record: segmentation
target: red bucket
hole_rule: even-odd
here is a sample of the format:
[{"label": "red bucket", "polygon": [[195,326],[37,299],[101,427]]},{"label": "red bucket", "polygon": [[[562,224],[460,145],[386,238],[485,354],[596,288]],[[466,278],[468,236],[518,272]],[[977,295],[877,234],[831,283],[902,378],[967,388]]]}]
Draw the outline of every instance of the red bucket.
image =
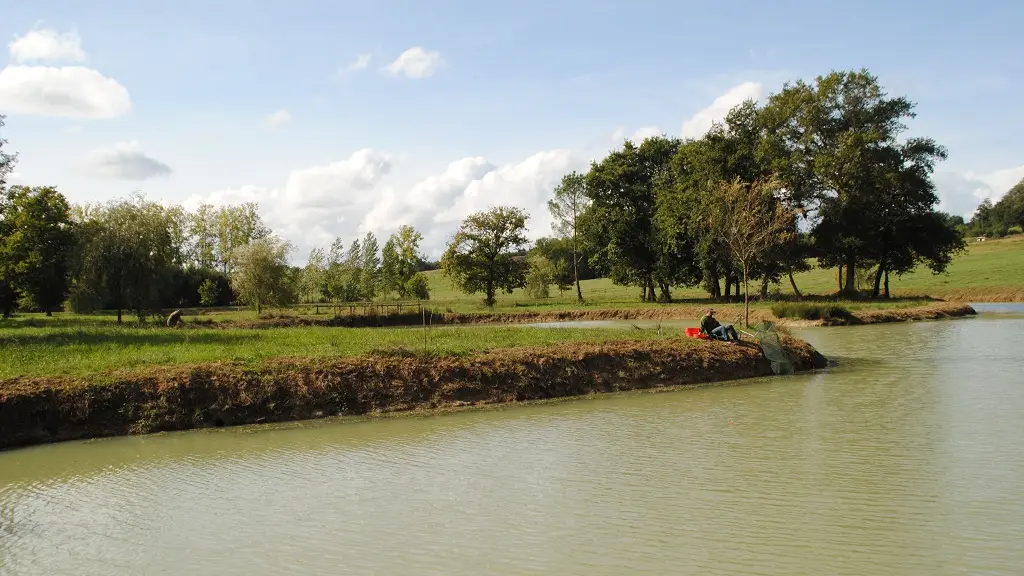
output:
[{"label": "red bucket", "polygon": [[701,334],[699,328],[686,328],[685,332],[686,336],[693,338],[706,338],[706,335]]}]

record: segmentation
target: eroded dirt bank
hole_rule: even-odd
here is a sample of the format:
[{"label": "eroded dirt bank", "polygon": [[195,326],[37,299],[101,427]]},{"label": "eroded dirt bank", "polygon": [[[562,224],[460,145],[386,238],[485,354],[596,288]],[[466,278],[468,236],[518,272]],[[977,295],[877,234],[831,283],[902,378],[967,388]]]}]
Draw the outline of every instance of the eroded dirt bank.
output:
[{"label": "eroded dirt bank", "polygon": [[[356,415],[536,400],[617,391],[703,383],[771,375],[771,367],[756,344],[736,345],[690,339],[576,344],[569,346],[509,349],[462,357],[425,357],[399,352],[345,359],[280,359],[255,368],[223,363],[91,377],[18,378],[0,382],[0,449],[74,439],[315,418],[330,415]],[[787,337],[783,339],[799,371],[825,367],[826,359],[806,342]]]}]

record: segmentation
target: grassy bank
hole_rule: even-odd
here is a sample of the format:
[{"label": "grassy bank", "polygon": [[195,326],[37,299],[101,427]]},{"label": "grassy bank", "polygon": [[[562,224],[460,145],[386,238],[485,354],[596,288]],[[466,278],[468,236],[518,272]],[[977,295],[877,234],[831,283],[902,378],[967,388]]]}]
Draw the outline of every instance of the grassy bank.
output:
[{"label": "grassy bank", "polygon": [[[152,366],[170,366],[218,361],[240,362],[251,365],[273,358],[293,356],[315,357],[353,357],[376,351],[402,348],[424,351],[424,330],[416,328],[369,328],[339,329],[312,326],[265,329],[246,328],[181,330],[157,326],[117,325],[104,316],[82,318],[72,316],[50,318],[26,317],[0,322],[0,380],[20,376],[79,375]],[[473,327],[445,326],[431,328],[426,334],[426,349],[431,353],[453,356],[514,347],[554,345],[569,342],[603,342],[626,338],[643,340],[660,338],[655,330],[631,331],[592,328],[545,330],[527,327],[501,326]],[[679,336],[680,328],[662,330],[662,337]]]},{"label": "grassy bank", "polygon": [[[152,367],[86,376],[22,377],[0,381],[0,448],[83,438],[322,417],[329,415],[356,415],[525,401],[646,388],[707,383],[772,374],[771,367],[755,344],[741,346],[691,339],[621,339],[614,341],[575,341],[572,346],[518,347],[466,355],[423,355],[411,353],[373,353],[350,357],[333,356],[266,360],[258,363],[222,362],[184,366]],[[825,360],[805,342],[784,339],[800,370],[824,367]]]}]

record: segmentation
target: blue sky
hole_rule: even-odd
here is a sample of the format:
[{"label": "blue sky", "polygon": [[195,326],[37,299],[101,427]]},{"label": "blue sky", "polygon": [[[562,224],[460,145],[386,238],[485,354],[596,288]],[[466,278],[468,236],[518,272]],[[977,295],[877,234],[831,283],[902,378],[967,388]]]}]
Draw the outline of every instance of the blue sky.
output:
[{"label": "blue sky", "polygon": [[796,78],[810,79],[831,69],[870,68],[891,93],[906,95],[919,104],[912,132],[935,137],[951,154],[935,175],[946,210],[968,214],[984,195],[998,196],[1024,175],[1024,147],[1018,134],[1024,123],[1024,60],[1016,39],[1024,8],[1012,2],[920,4],[908,2],[672,2],[666,1],[516,2],[198,2],[0,1],[0,35],[7,53],[0,57],[0,111],[8,117],[3,135],[19,155],[18,182],[57,185],[72,201],[102,201],[140,190],[156,200],[187,203],[258,200],[270,225],[298,246],[297,258],[336,235],[348,239],[372,230],[382,236],[406,222],[425,230],[427,251],[435,254],[466,213],[495,204],[517,204],[533,212],[532,234],[549,233],[544,201],[559,177],[635,134],[698,132],[736,98],[764,96]]}]

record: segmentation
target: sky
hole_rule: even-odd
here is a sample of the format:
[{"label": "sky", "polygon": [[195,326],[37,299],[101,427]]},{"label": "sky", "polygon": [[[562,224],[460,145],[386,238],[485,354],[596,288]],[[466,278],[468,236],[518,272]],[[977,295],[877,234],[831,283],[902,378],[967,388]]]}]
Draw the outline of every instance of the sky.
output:
[{"label": "sky", "polygon": [[225,0],[163,2],[0,0],[0,114],[6,115],[6,151],[19,153],[13,183],[55,186],[73,202],[103,202],[141,191],[150,199],[189,206],[257,201],[266,224],[297,247],[292,259],[303,262],[310,249],[340,237],[347,243],[371,230],[381,239],[405,223],[423,231],[426,256],[436,258],[465,215],[497,205],[516,205],[529,211],[531,238],[552,233],[546,202],[563,174],[585,168],[624,141],[658,134],[698,138],[733,105],[748,98],[763,99],[791,80],[808,80],[832,70],[870,69],[890,94],[907,96],[918,105],[908,134],[934,137],[950,154],[934,174],[943,210],[969,216],[983,197],[997,199],[1024,176],[1024,106],[1024,58],[1017,39],[1024,3],[948,1],[924,6],[910,1],[814,2],[706,2],[635,0],[480,2],[437,0],[427,2],[374,0],[261,2]]}]

